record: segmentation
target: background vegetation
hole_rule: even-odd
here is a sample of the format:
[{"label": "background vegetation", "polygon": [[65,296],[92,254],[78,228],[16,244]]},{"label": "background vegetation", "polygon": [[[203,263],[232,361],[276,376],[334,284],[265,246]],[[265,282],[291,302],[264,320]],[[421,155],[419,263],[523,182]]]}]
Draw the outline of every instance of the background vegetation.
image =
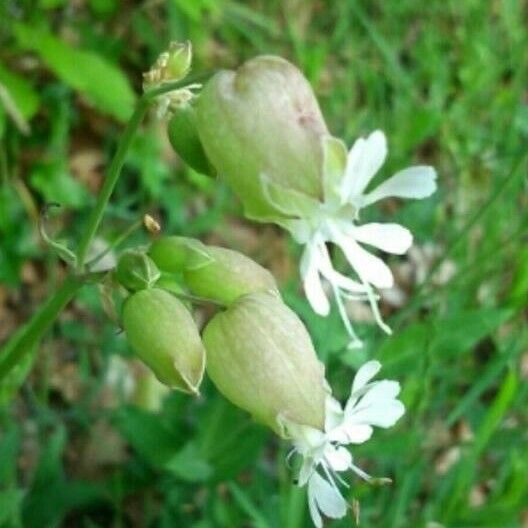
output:
[{"label": "background vegetation", "polygon": [[[394,478],[394,485],[376,489],[356,480],[348,494],[361,502],[362,527],[528,527],[528,332],[526,327],[528,283],[526,164],[528,129],[528,6],[525,0],[407,0],[388,2],[377,0],[252,0],[247,2],[223,0],[5,0],[0,5],[0,340],[4,340],[60,282],[65,270],[43,246],[35,229],[39,210],[48,201],[62,204],[61,214],[54,218],[54,230],[73,243],[86,219],[117,139],[141,89],[141,75],[170,40],[193,40],[196,70],[233,66],[258,53],[278,53],[298,64],[314,85],[332,132],[351,143],[357,136],[381,127],[389,137],[390,157],[381,177],[414,162],[430,163],[438,169],[440,189],[434,198],[418,203],[392,202],[369,214],[405,223],[417,235],[410,257],[390,260],[399,286],[384,298],[383,309],[396,332],[392,338],[381,334],[367,319],[358,327],[368,346],[359,352],[344,351],[346,337],[335,312],[326,320],[313,315],[299,292],[296,264],[299,250],[278,229],[240,221],[239,206],[221,183],[202,177],[181,164],[169,150],[164,125],[150,119],[137,138],[103,227],[104,238],[111,241],[147,211],[161,219],[164,232],[198,237],[244,251],[276,273],[286,299],[306,321],[338,395],[344,399],[355,369],[368,357],[382,360],[385,377],[400,379],[408,412],[398,426],[354,450],[355,460],[372,474]],[[199,400],[171,393],[156,412],[154,400],[129,396],[136,371],[123,338],[102,311],[98,290],[85,288],[56,324],[52,332],[0,390],[0,527],[217,527],[298,528],[310,526],[304,494],[293,486],[284,458],[286,446],[223,400],[208,381]],[[337,528],[354,525],[350,518],[331,524]],[[144,244],[148,237],[137,232],[131,239]],[[362,309],[351,305],[357,317],[365,319]]]}]

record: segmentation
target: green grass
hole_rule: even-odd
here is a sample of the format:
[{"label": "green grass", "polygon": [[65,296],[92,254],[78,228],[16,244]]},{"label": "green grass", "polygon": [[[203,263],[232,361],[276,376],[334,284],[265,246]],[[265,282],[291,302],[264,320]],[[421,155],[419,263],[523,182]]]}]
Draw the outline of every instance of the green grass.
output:
[{"label": "green grass", "polygon": [[[370,324],[358,325],[367,347],[358,352],[343,351],[346,338],[335,312],[326,320],[313,315],[299,291],[296,264],[299,251],[277,230],[240,221],[238,206],[224,186],[183,168],[168,155],[163,131],[152,119],[136,140],[103,227],[104,236],[113,240],[145,211],[159,214],[166,232],[196,236],[245,251],[278,273],[285,298],[306,321],[337,395],[344,399],[355,370],[366,358],[378,358],[384,365],[383,376],[401,380],[407,413],[395,429],[377,432],[371,441],[354,450],[355,459],[372,474],[391,477],[395,484],[375,489],[355,479],[348,496],[360,500],[362,527],[520,528],[527,526],[528,508],[528,332],[526,326],[528,285],[527,216],[528,100],[528,5],[525,0],[338,1],[294,0],[286,1],[170,0],[146,3],[89,0],[80,7],[62,0],[8,0],[0,6],[0,84],[10,92],[12,103],[0,99],[0,331],[19,325],[61,278],[57,261],[40,246],[35,230],[36,213],[43,202],[60,201],[64,208],[54,227],[73,244],[87,219],[100,176],[99,161],[107,163],[140,84],[140,76],[170,39],[192,39],[195,51],[195,70],[234,66],[259,53],[279,53],[299,65],[313,83],[331,131],[351,144],[357,136],[381,127],[389,138],[389,159],[380,177],[413,163],[430,163],[439,171],[439,192],[421,203],[399,203],[369,211],[369,216],[404,223],[414,232],[417,246],[433,243],[439,250],[422,284],[407,283],[408,301],[396,312],[385,306],[396,335],[387,338]],[[130,355],[123,338],[102,311],[97,291],[87,289],[0,393],[0,527],[107,526],[303,528],[310,526],[304,492],[293,487],[285,459],[288,447],[223,400],[207,381],[200,401],[172,393],[157,414],[108,396],[104,380],[111,357]],[[72,159],[91,151],[99,163],[73,172]],[[445,282],[436,280],[447,262],[455,271]],[[79,51],[60,52],[72,37]],[[331,527],[353,526],[352,515]],[[16,119],[29,122],[30,133],[26,134]],[[132,241],[144,244],[147,238],[137,233]],[[391,261],[397,268],[405,259]]]}]

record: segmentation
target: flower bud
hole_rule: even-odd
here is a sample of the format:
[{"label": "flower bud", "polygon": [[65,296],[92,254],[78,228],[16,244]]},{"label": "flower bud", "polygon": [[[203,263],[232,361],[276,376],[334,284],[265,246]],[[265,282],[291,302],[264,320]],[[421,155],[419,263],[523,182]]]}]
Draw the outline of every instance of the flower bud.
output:
[{"label": "flower bud", "polygon": [[135,250],[128,250],[122,254],[119,258],[116,269],[116,277],[120,284],[131,291],[136,291],[152,287],[160,277],[160,272],[154,261],[141,251]]},{"label": "flower bud", "polygon": [[195,295],[216,301],[228,305],[243,295],[258,292],[274,292],[278,295],[277,287],[274,279],[270,272],[249,258],[239,252],[216,246],[207,246],[196,240],[180,237],[166,237],[153,243],[149,253],[163,271],[174,273],[182,272],[185,285]]},{"label": "flower bud", "polygon": [[278,420],[283,417],[294,423],[322,429],[324,421],[325,383],[323,366],[317,358],[309,335],[299,318],[275,296],[263,293],[254,293],[240,298],[224,312],[217,314],[208,324],[203,334],[208,359],[207,364],[208,374],[221,393],[234,404],[251,413],[256,420],[270,427],[279,434],[283,434]]},{"label": "flower bud", "polygon": [[198,240],[185,237],[173,236],[158,238],[151,245],[148,254],[162,271],[169,273],[183,273],[186,267],[191,254],[196,264],[200,263],[200,256],[204,264],[211,260],[207,253],[205,245]]},{"label": "flower bud", "polygon": [[129,343],[139,358],[150,367],[161,382],[175,389],[192,394],[197,394],[205,366],[205,351],[197,328],[191,314],[179,300],[166,291],[156,288],[152,288],[135,292],[125,302],[123,312],[123,326]]},{"label": "flower bud", "polygon": [[143,75],[145,88],[155,86],[165,82],[178,81],[186,76],[191,66],[192,58],[192,47],[189,40],[183,43],[171,42],[168,49],[160,54],[151,69]]},{"label": "flower bud", "polygon": [[294,192],[316,199],[322,198],[321,170],[323,157],[321,137],[327,134],[327,129],[311,86],[299,70],[284,59],[273,56],[259,56],[245,63],[236,71],[221,71],[211,78],[204,87],[196,106],[198,131],[206,154],[218,173],[224,177],[243,203],[247,216],[263,220],[285,216],[268,199],[263,191],[261,179],[265,177],[274,183]]},{"label": "flower bud", "polygon": [[199,173],[211,176],[214,174],[214,170],[209,161],[205,153],[197,131],[195,111],[191,105],[186,105],[177,109],[174,113],[168,125],[168,134],[170,142],[174,150],[181,158],[186,163],[192,168]]},{"label": "flower bud", "polygon": [[[150,70],[143,74],[143,88],[145,92],[159,88],[168,83],[179,81],[186,77],[190,69],[192,61],[192,49],[190,41],[183,43],[172,42],[168,50],[161,53],[156,61]],[[171,115],[180,108],[188,105],[195,96],[194,90],[201,88],[201,84],[192,83],[180,88],[172,90],[158,95],[155,99],[156,112],[159,118],[162,118]]]}]

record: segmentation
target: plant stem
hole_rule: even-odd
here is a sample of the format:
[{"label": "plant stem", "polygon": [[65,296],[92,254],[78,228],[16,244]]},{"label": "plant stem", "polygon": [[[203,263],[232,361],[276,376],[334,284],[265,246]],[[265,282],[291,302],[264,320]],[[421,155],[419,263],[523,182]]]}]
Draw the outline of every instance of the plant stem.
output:
[{"label": "plant stem", "polygon": [[90,216],[77,250],[77,273],[69,275],[61,286],[36,312],[27,323],[14,333],[0,352],[0,381],[4,378],[38,342],[53,323],[61,311],[70,301],[87,280],[94,280],[98,274],[84,274],[84,263],[88,249],[101,221],[106,207],[117,182],[128,150],[133,140],[135,134],[153,99],[158,96],[177,89],[207,77],[211,73],[206,73],[194,78],[188,78],[175,82],[166,83],[145,93],[141,96],[120,140],[115,154],[111,162],[108,173],[94,208]]},{"label": "plant stem", "polygon": [[128,238],[132,234],[143,225],[143,220],[138,220],[132,224],[122,233],[110,244],[100,253],[87,263],[86,266],[88,269],[92,269],[95,264],[96,264],[106,256]]},{"label": "plant stem", "polygon": [[124,163],[127,152],[131,144],[135,134],[149,106],[149,98],[142,96],[139,101],[133,114],[119,142],[117,150],[111,163],[109,168],[108,173],[98,197],[96,204],[90,215],[87,225],[80,241],[77,253],[78,267],[82,271],[88,249],[102,219],[106,207],[120,175],[122,167]]},{"label": "plant stem", "polygon": [[[88,249],[94,236],[99,226],[112,193],[118,180],[129,148],[134,138],[135,134],[153,99],[160,95],[180,88],[193,83],[195,79],[187,78],[176,82],[168,83],[144,93],[140,98],[132,115],[118,144],[117,150],[111,162],[106,179],[98,196],[96,204],[90,215],[88,222],[79,244],[77,252],[77,262],[78,270],[82,270]],[[200,76],[201,78],[208,73]]]},{"label": "plant stem", "polygon": [[74,276],[68,276],[64,282],[54,293],[37,311],[30,320],[15,333],[4,347],[0,355],[0,381],[10,372],[10,370],[20,362],[24,355],[30,351],[54,322],[60,312],[71,300],[79,289],[83,286],[83,282]]}]

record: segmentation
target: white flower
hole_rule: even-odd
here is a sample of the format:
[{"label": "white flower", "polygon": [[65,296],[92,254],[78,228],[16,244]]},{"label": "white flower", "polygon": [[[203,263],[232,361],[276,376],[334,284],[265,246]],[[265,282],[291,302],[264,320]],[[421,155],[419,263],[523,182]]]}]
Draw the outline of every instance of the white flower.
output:
[{"label": "white flower", "polygon": [[[383,322],[377,306],[377,297],[374,288],[392,288],[394,280],[391,270],[382,260],[361,246],[365,244],[393,254],[404,254],[412,245],[412,236],[409,230],[400,225],[392,223],[370,223],[358,225],[360,209],[387,197],[394,197],[420,199],[430,196],[436,189],[436,174],[434,168],[427,166],[415,166],[398,172],[370,192],[366,192],[367,187],[385,160],[387,153],[386,136],[379,129],[368,136],[357,140],[347,155],[345,144],[329,135],[323,138],[324,157],[323,178],[324,201],[320,202],[271,182],[264,174],[261,178],[264,192],[271,203],[284,213],[295,218],[280,222],[292,235],[297,242],[305,246],[300,265],[300,270],[306,296],[315,312],[323,316],[329,315],[330,307],[321,279],[326,280],[330,285],[340,313],[351,340],[350,346],[361,346],[348,317],[344,303],[345,299],[368,300],[377,322],[382,329],[391,334],[390,328]],[[357,281],[335,271],[326,243],[335,244],[341,249],[346,259],[357,275]]]},{"label": "white flower", "polygon": [[279,422],[293,442],[292,454],[298,454],[303,458],[296,483],[301,487],[307,485],[309,509],[314,525],[318,528],[322,527],[321,513],[330,518],[341,518],[346,514],[347,504],[340,491],[338,484],[349,487],[337,473],[350,470],[367,481],[373,480],[370,476],[354,464],[352,455],[343,445],[363,443],[371,437],[374,426],[386,428],[392,426],[405,412],[403,404],[397,399],[400,389],[399,383],[387,380],[370,382],[382,366],[376,361],[369,361],[358,370],[353,382],[350,396],[344,408],[333,398],[329,395],[326,403],[324,431],[293,423],[283,417],[279,417]]}]

